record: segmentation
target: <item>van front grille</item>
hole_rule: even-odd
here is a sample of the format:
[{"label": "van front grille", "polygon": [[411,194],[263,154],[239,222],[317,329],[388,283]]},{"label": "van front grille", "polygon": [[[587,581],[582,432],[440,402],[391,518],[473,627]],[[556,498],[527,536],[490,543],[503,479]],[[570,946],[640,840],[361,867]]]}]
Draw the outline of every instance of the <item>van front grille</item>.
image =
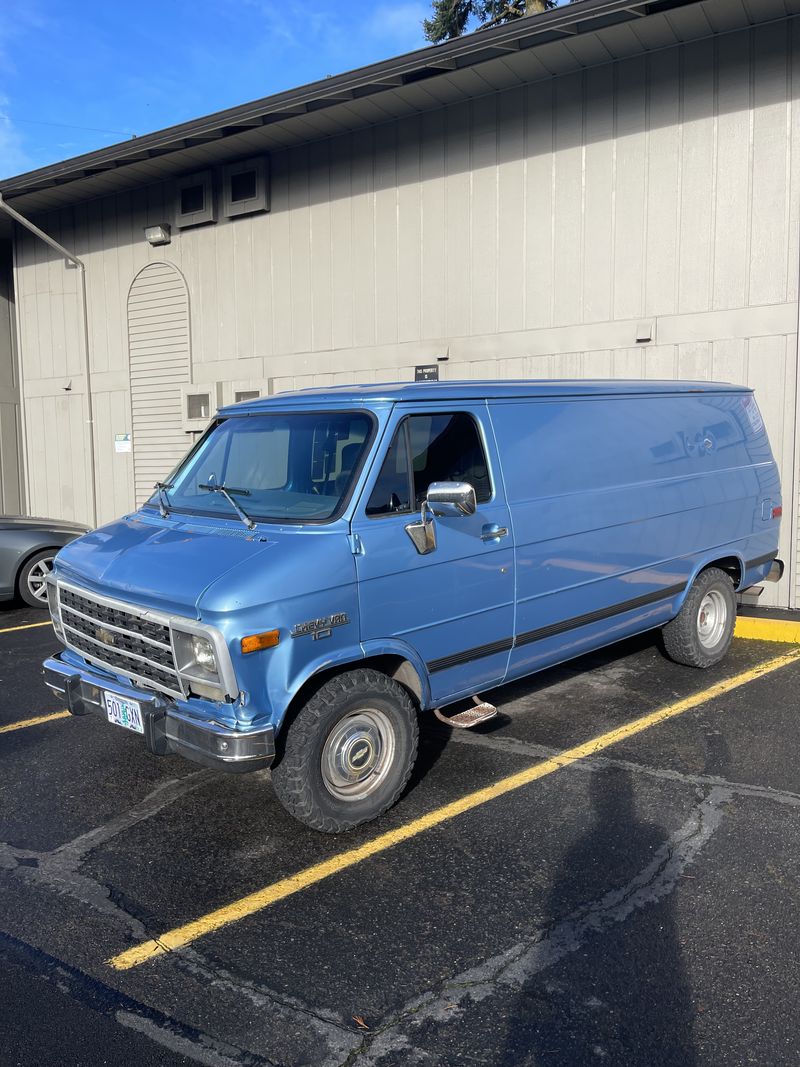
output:
[{"label": "van front grille", "polygon": [[66,644],[89,660],[151,688],[176,697],[183,695],[175,664],[168,623],[127,610],[122,606],[60,584],[58,588],[61,617]]}]

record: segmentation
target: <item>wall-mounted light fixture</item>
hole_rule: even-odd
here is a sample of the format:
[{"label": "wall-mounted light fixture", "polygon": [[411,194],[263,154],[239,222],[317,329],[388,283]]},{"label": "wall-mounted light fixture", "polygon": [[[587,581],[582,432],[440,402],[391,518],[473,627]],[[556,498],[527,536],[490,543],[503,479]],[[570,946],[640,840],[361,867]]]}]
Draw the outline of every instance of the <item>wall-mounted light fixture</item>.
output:
[{"label": "wall-mounted light fixture", "polygon": [[171,242],[171,226],[165,223],[157,225],[147,226],[144,229],[145,238],[151,246],[165,245]]}]

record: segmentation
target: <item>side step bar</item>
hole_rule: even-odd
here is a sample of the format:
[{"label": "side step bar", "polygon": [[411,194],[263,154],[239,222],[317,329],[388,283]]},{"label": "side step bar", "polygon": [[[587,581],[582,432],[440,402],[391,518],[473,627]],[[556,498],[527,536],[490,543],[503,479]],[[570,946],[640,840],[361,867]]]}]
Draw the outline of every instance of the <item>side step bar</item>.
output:
[{"label": "side step bar", "polygon": [[448,715],[438,708],[433,708],[436,719],[451,727],[465,729],[470,729],[497,716],[497,708],[488,702],[483,701],[477,696],[472,696],[473,706],[461,711]]}]

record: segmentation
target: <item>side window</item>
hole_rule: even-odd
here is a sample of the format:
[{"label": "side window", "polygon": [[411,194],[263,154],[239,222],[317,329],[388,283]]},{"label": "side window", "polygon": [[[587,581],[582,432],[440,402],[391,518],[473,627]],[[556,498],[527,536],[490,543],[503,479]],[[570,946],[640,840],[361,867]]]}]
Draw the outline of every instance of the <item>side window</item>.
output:
[{"label": "side window", "polygon": [[411,450],[415,504],[421,505],[430,484],[437,481],[453,481],[468,482],[475,488],[477,503],[488,501],[492,495],[486,458],[476,425],[472,417],[465,413],[413,416],[408,419]]},{"label": "side window", "polygon": [[377,516],[414,510],[421,505],[430,484],[436,481],[467,481],[474,487],[478,504],[491,498],[491,486],[486,457],[477,427],[471,415],[460,412],[409,416],[400,424],[390,447],[366,509],[367,516]]}]

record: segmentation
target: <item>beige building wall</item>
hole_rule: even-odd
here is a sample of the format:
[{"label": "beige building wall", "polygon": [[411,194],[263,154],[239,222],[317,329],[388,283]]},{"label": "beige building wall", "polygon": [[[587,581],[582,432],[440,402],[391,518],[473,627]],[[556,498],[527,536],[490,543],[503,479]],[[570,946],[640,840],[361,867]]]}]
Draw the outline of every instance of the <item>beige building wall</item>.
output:
[{"label": "beige building wall", "polygon": [[[173,218],[173,189],[167,183],[96,201],[36,221],[87,261],[100,522],[133,506],[132,456],[114,452],[114,434],[131,430],[127,299],[135,275],[150,262],[172,262],[187,281],[191,327],[191,373],[194,383],[217,383],[277,391],[311,385],[411,379],[414,365],[449,356],[442,373],[446,378],[588,376],[723,379],[755,386],[782,473],[785,501],[781,552],[792,568],[779,588],[769,587],[763,602],[798,604],[797,347],[800,210],[800,19],[794,18],[553,78],[271,155],[271,212],[174,232],[170,245],[151,249],[142,228]],[[87,519],[86,433],[76,276],[43,245],[21,234],[16,273],[32,510]]]}]

